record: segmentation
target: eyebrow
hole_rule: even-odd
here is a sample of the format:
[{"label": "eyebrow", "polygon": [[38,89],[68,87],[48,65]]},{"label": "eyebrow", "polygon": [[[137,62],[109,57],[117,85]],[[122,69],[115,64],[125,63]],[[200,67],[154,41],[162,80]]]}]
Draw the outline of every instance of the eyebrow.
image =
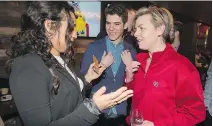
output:
[{"label": "eyebrow", "polygon": [[106,21],[106,23],[120,23],[121,25],[121,22],[112,22]]},{"label": "eyebrow", "polygon": [[136,27],[140,27],[144,24],[141,24]]}]

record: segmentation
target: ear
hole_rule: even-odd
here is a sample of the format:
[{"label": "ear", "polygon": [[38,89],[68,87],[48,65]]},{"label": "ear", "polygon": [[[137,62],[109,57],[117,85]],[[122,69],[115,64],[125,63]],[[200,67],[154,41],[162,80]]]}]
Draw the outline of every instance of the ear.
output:
[{"label": "ear", "polygon": [[179,36],[179,31],[175,31],[175,36]]},{"label": "ear", "polygon": [[162,36],[165,30],[165,25],[160,25],[162,26],[158,26],[156,30],[157,30],[157,34],[158,36]]},{"label": "ear", "polygon": [[128,29],[128,23],[127,21],[124,25],[124,29]]},{"label": "ear", "polygon": [[53,33],[52,25],[52,21],[48,19],[44,21],[44,25],[47,32],[48,33],[50,34]]}]

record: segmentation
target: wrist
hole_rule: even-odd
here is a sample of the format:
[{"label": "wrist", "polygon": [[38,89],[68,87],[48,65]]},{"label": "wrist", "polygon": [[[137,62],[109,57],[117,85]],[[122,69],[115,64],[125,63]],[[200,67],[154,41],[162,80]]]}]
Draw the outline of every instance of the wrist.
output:
[{"label": "wrist", "polygon": [[133,78],[134,74],[131,72],[127,72],[126,70],[126,75],[125,82],[127,83],[133,80]]},{"label": "wrist", "polygon": [[100,62],[100,64],[103,68],[104,67],[105,70],[107,67],[103,62]]},{"label": "wrist", "polygon": [[84,77],[84,78],[86,82],[86,83],[90,83],[92,80],[87,73]]},{"label": "wrist", "polygon": [[133,77],[126,77],[125,79],[125,83],[128,83],[132,81],[133,79]]},{"label": "wrist", "polygon": [[127,66],[126,65],[126,70],[125,68],[126,74],[130,75],[133,74],[132,68]]}]

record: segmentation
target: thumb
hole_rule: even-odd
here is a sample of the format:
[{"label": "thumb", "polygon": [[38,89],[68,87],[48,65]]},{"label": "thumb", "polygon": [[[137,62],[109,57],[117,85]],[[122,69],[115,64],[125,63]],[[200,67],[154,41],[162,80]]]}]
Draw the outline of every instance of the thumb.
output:
[{"label": "thumb", "polygon": [[107,87],[103,86],[93,95],[98,96],[100,96],[104,94],[106,92],[106,88]]},{"label": "thumb", "polygon": [[137,61],[133,61],[132,63],[133,65],[137,65],[137,66],[141,65],[141,63]]}]

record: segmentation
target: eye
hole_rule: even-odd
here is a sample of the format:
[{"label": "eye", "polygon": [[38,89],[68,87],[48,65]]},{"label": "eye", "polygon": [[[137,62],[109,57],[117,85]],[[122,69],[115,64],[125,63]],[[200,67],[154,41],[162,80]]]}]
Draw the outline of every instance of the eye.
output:
[{"label": "eye", "polygon": [[140,26],[140,30],[144,31],[143,30],[146,28],[141,27]]},{"label": "eye", "polygon": [[115,23],[116,26],[120,25],[120,23]]}]

